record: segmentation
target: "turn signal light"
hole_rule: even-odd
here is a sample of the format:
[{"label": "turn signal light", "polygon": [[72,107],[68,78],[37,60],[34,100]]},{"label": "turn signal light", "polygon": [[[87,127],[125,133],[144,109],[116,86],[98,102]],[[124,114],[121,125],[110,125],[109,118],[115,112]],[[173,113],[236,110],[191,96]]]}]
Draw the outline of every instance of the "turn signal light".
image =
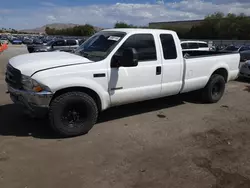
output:
[{"label": "turn signal light", "polygon": [[41,86],[37,86],[32,89],[37,92],[41,92],[43,90]]}]

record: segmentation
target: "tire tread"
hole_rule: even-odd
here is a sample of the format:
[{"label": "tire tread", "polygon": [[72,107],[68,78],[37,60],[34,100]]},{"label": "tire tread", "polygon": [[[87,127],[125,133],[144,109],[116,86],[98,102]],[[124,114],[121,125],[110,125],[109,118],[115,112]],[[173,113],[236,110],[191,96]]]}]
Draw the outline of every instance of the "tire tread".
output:
[{"label": "tire tread", "polygon": [[[66,137],[72,136],[76,136],[88,133],[89,131],[93,126],[96,122],[98,117],[98,109],[96,103],[92,97],[87,94],[83,92],[74,91],[72,92],[68,92],[61,95],[55,98],[51,103],[49,110],[49,114],[50,124],[53,130],[61,135],[61,136]],[[88,125],[86,130],[83,131],[78,133],[70,133],[61,128],[59,127],[61,126],[57,126],[54,120],[54,110],[56,107],[57,106],[61,104],[65,98],[69,98],[70,97],[79,97],[88,102],[88,103],[92,103],[94,111],[94,113],[92,113],[91,121],[91,125]]]},{"label": "tire tread", "polygon": [[[207,103],[215,103],[219,101],[223,95],[224,94],[225,86],[225,81],[224,77],[218,74],[213,74],[210,78],[206,86],[205,87],[202,91],[202,97],[204,102]],[[214,80],[220,80],[218,79],[223,79],[224,83],[223,82],[224,86],[223,92],[221,96],[218,100],[214,100],[210,94],[211,85]]]}]

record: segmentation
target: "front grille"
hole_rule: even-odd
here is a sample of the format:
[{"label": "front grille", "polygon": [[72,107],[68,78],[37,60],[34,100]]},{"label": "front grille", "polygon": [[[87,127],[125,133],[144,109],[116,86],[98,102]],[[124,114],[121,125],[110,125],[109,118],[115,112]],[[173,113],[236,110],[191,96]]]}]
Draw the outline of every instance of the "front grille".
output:
[{"label": "front grille", "polygon": [[22,88],[21,78],[22,79],[21,71],[13,67],[9,64],[7,66],[5,77],[6,75],[5,79],[6,83],[10,85],[12,87],[16,89],[18,89]]}]

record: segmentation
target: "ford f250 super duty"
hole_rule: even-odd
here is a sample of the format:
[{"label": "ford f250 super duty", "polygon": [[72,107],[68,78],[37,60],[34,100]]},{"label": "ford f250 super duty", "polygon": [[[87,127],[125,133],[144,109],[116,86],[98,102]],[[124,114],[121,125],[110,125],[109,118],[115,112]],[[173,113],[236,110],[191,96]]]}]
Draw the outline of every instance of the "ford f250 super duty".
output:
[{"label": "ford f250 super duty", "polygon": [[[225,88],[225,83],[236,78],[239,71],[240,54],[236,53],[205,51],[190,51],[186,52],[182,50],[180,41],[175,31],[150,29],[108,29],[95,34],[83,43],[74,53],[60,52],[54,52],[36,53],[21,55],[11,58],[7,66],[6,79],[9,94],[14,103],[21,104],[32,114],[39,116],[49,117],[52,128],[58,133],[63,136],[74,136],[83,134],[88,132],[96,122],[100,112],[114,106],[184,93],[200,89],[203,100],[209,103],[214,103],[220,100],[223,95]],[[185,52],[186,58],[182,57]]]}]

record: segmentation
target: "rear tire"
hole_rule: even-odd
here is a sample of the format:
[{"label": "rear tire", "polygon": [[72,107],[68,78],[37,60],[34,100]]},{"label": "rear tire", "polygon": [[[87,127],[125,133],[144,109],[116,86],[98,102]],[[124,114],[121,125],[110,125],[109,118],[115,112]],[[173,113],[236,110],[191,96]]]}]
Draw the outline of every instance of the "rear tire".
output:
[{"label": "rear tire", "polygon": [[64,137],[69,137],[81,135],[88,133],[93,126],[96,122],[98,117],[98,110],[97,105],[93,98],[87,94],[82,92],[69,92],[56,97],[51,103],[49,113],[49,117],[51,126],[58,134]]},{"label": "rear tire", "polygon": [[219,101],[222,97],[224,93],[225,89],[225,80],[223,76],[217,74],[213,74],[215,75],[212,75],[209,81],[204,89],[203,89],[202,93],[202,97],[204,101],[204,102],[209,103],[215,103]]}]

